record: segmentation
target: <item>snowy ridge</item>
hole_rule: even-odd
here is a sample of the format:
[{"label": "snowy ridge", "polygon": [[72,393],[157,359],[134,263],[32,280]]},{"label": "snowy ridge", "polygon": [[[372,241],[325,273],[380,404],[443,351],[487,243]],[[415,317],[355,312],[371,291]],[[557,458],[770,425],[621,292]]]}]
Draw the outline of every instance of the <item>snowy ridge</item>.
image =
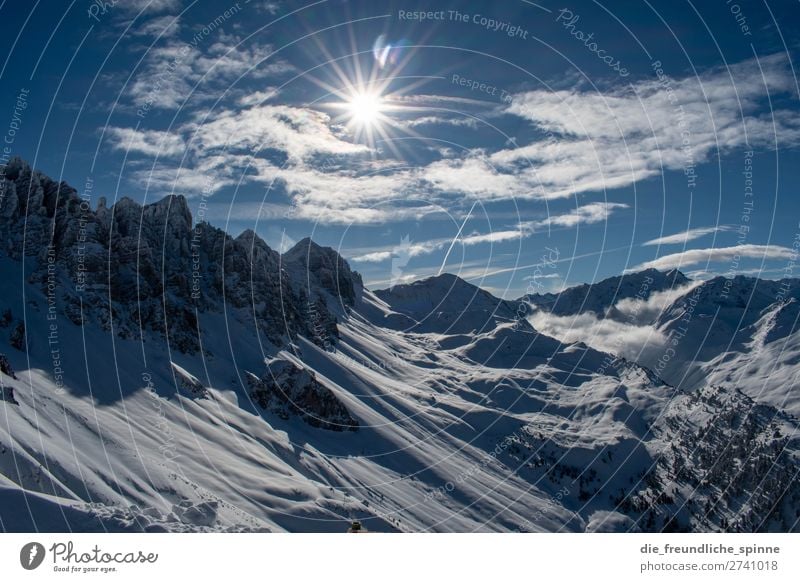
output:
[{"label": "snowy ridge", "polygon": [[[145,207],[125,200],[86,212],[67,185],[57,185],[17,160],[7,175],[12,211],[4,207],[0,233],[10,249],[0,260],[0,386],[0,528],[7,531],[343,531],[358,518],[369,531],[466,531],[797,530],[796,518],[797,422],[793,416],[727,386],[675,388],[646,367],[581,342],[565,343],[514,320],[516,307],[450,274],[371,293],[336,251],[305,240],[281,256],[250,231],[235,239],[208,224],[193,225],[186,200],[174,196]],[[797,303],[753,319],[752,325],[767,325],[765,352],[785,338]],[[657,325],[674,326],[691,305],[678,302]],[[722,494],[719,488],[737,467],[746,470],[747,480]],[[725,458],[729,473],[705,475],[713,456]]]},{"label": "snowy ridge", "polygon": [[585,284],[569,288],[559,293],[538,294],[528,295],[522,298],[541,309],[557,315],[573,315],[586,312],[593,312],[599,317],[605,317],[616,304],[625,300],[636,299],[646,301],[652,294],[686,286],[690,281],[684,274],[677,270],[663,272],[652,268],[639,272],[626,274],[609,278],[593,284]]}]

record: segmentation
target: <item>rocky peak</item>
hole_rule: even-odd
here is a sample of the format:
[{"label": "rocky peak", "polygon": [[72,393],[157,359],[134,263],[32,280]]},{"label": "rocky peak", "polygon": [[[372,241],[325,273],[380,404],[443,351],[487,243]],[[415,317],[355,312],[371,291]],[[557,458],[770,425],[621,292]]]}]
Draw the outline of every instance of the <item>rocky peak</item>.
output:
[{"label": "rocky peak", "polygon": [[358,273],[351,270],[349,265],[335,249],[328,247],[322,247],[307,237],[298,242],[295,246],[283,254],[281,258],[283,264],[304,287],[310,296],[316,295],[314,287],[319,287],[325,290],[334,300],[333,308],[337,302],[352,307],[364,288],[361,277]]},{"label": "rocky peak", "polygon": [[405,315],[419,323],[412,330],[423,332],[452,333],[467,333],[492,329],[502,322],[515,322],[517,303],[499,299],[488,292],[452,274],[445,273],[440,275],[374,292],[378,297],[389,305],[393,311]]},{"label": "rocky peak", "polygon": [[[103,197],[94,211],[80,200],[75,190],[63,183],[57,183],[16,158],[7,166],[0,212],[0,240],[7,244],[8,256],[21,261],[24,254],[37,256],[38,262],[31,267],[30,283],[45,285],[48,247],[55,246],[58,277],[64,284],[64,293],[59,296],[59,309],[77,326],[90,316],[104,329],[112,329],[123,337],[136,337],[143,332],[169,337],[175,349],[190,353],[199,350],[201,333],[195,312],[234,310],[278,347],[297,333],[321,342],[314,330],[322,326],[327,330],[326,337],[336,338],[336,319],[319,294],[336,294],[352,305],[362,281],[336,252],[305,240],[305,252],[295,249],[291,270],[281,270],[281,257],[251,230],[235,238],[205,222],[194,228],[189,203],[183,195],[172,195],[144,205],[124,196],[109,208]],[[303,290],[307,271],[312,273],[310,288]]]}]

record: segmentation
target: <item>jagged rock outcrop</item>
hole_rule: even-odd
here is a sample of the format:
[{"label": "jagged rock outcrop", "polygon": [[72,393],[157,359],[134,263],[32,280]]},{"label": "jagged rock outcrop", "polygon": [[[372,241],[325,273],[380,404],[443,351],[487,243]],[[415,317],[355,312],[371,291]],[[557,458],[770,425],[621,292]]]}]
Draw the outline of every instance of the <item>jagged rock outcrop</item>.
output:
[{"label": "jagged rock outcrop", "polygon": [[26,351],[25,330],[24,322],[20,321],[19,320],[13,328],[9,337],[9,342],[11,346],[20,351]]},{"label": "jagged rock outcrop", "polygon": [[327,291],[333,299],[337,301],[343,306],[352,307],[360,295],[363,289],[363,281],[359,274],[351,270],[347,262],[333,248],[320,246],[309,238],[305,238],[281,256],[286,269],[294,274],[296,280],[300,282],[309,294],[315,294],[319,288]]},{"label": "jagged rock outcrop", "polygon": [[293,416],[298,416],[311,426],[336,431],[353,431],[358,429],[358,421],[351,416],[347,409],[331,390],[321,384],[313,371],[300,367],[287,359],[275,358],[267,362],[268,369],[260,378],[251,373],[247,375],[251,396],[260,407],[276,414],[285,420]]},{"label": "jagged rock outcrop", "polygon": [[800,501],[800,484],[797,479],[798,429],[797,419],[771,406],[758,403],[738,390],[709,385],[676,398],[654,428],[659,448],[653,464],[641,476],[641,488],[634,487],[634,494],[621,493],[617,501],[621,510],[636,519],[643,531],[719,531],[742,532],[765,531],[797,531]]},{"label": "jagged rock outcrop", "polygon": [[[14,157],[6,167],[5,196],[0,215],[0,235],[11,258],[35,257],[30,282],[40,285],[50,303],[73,324],[82,326],[87,318],[114,332],[127,339],[152,334],[169,339],[171,349],[190,354],[200,350],[202,329],[197,313],[224,312],[249,324],[273,344],[279,347],[296,334],[305,335],[319,345],[335,341],[337,318],[330,307],[335,303],[319,296],[317,286],[351,306],[361,286],[361,279],[334,250],[303,242],[282,257],[250,230],[235,238],[205,222],[193,225],[188,200],[182,196],[169,196],[145,206],[123,197],[110,207],[100,198],[96,210],[67,183],[57,183]],[[24,350],[24,328],[13,331],[11,345]],[[309,272],[314,283],[309,290],[304,288]]]},{"label": "jagged rock outcrop", "polygon": [[208,391],[199,379],[174,362],[171,365],[176,383],[183,393],[194,398],[208,398]]},{"label": "jagged rock outcrop", "polygon": [[7,355],[0,353],[0,373],[4,374],[16,380],[16,376],[12,366],[8,360]]},{"label": "jagged rock outcrop", "polygon": [[[0,401],[5,401],[14,404],[18,404],[14,397],[14,392],[12,387],[3,385],[6,384],[0,379],[0,391]],[[0,353],[0,373],[14,379],[17,379],[14,371],[10,363],[4,354]]]},{"label": "jagged rock outcrop", "polygon": [[0,389],[0,401],[4,401],[13,404],[20,404],[14,397],[14,392],[12,387],[2,386]]}]

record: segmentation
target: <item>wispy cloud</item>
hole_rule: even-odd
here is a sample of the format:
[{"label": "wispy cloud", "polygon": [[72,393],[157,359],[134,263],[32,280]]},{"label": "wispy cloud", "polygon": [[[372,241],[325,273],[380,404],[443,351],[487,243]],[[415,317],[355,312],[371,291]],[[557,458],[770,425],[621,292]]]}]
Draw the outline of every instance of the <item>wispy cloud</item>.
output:
[{"label": "wispy cloud", "polygon": [[497,243],[521,239],[527,237],[528,233],[522,229],[518,228],[513,230],[501,230],[483,234],[471,234],[460,239],[461,243],[467,246],[488,243]]},{"label": "wispy cloud", "polygon": [[[238,38],[220,36],[215,43],[188,49],[175,41],[153,51],[131,90],[134,103],[153,98],[153,108],[178,108],[199,82],[201,101],[243,74],[264,78],[267,88],[257,95],[231,94],[231,101],[217,106],[207,119],[194,109],[191,121],[174,130],[176,137],[158,141],[156,134],[141,136],[130,148],[144,155],[177,155],[182,139],[190,148],[189,171],[219,171],[225,180],[238,173],[243,183],[279,184],[293,201],[295,218],[331,223],[385,222],[410,216],[415,211],[398,211],[398,201],[415,195],[452,209],[467,200],[551,199],[627,186],[669,170],[681,170],[706,161],[714,152],[746,145],[772,147],[776,138],[783,145],[800,143],[800,119],[777,106],[767,114],[768,96],[789,92],[793,87],[785,58],[776,56],[760,59],[763,76],[755,59],[731,66],[730,71],[710,71],[698,77],[639,82],[626,89],[600,93],[578,90],[532,91],[516,94],[508,105],[492,104],[494,110],[523,119],[548,135],[518,147],[492,150],[476,148],[414,167],[377,160],[370,148],[357,142],[328,115],[308,106],[277,104],[271,99],[275,76],[294,70],[290,64],[273,58],[269,45],[238,46]],[[500,229],[495,233],[474,233],[461,240],[465,245],[527,237],[533,229],[556,226],[566,228],[605,221],[611,213],[628,207],[620,203],[592,203],[579,206],[574,212]],[[408,106],[422,105],[418,124],[442,117],[432,105],[426,114],[424,104],[448,103],[487,107],[486,101],[421,95],[397,98]],[[694,240],[708,231],[694,229],[686,233],[660,238],[662,245]],[[122,135],[117,132],[111,145],[118,147]]]},{"label": "wispy cloud", "polygon": [[[617,209],[629,208],[627,204],[616,203],[596,202],[577,207],[573,212],[553,215],[545,219],[518,223],[515,228],[501,229],[487,233],[479,233],[475,232],[459,237],[455,242],[467,246],[472,246],[482,244],[494,244],[524,239],[549,226],[557,226],[570,228],[580,224],[591,224],[605,221]],[[430,254],[449,246],[453,241],[449,238],[445,238],[411,244],[408,248],[409,257],[413,257]],[[393,255],[391,250],[385,249],[380,249],[352,257],[351,260],[358,262],[381,262],[390,259]]]},{"label": "wispy cloud", "polygon": [[273,50],[271,46],[257,43],[243,44],[239,37],[216,30],[213,37],[196,37],[188,42],[172,38],[167,44],[149,49],[143,65],[131,84],[126,97],[135,110],[146,105],[148,109],[175,110],[188,102],[194,105],[207,101],[215,101],[228,92],[232,97],[238,93],[229,89],[232,82],[245,76],[250,79],[261,79],[278,76],[295,70],[287,61],[272,56]]},{"label": "wispy cloud", "polygon": [[423,116],[408,120],[403,124],[408,127],[416,127],[430,125],[447,125],[459,127],[467,127],[474,128],[478,127],[478,121],[471,117],[462,117],[426,116]]},{"label": "wispy cloud", "polygon": [[119,2],[120,9],[130,13],[158,13],[168,11],[178,11],[181,7],[181,0],[125,0],[125,2]]},{"label": "wispy cloud", "polygon": [[[401,246],[403,255],[408,258],[412,258],[418,256],[428,254],[443,247],[450,242],[449,240],[441,239],[439,240],[422,242],[418,243],[409,242]],[[350,260],[357,262],[377,263],[386,261],[396,256],[401,245],[395,245],[389,249],[384,249],[362,254],[350,258]]]},{"label": "wispy cloud", "polygon": [[666,270],[708,262],[730,261],[735,258],[776,259],[789,259],[794,256],[792,249],[774,245],[764,245],[746,244],[730,247],[699,249],[694,249],[668,255],[646,262],[627,270],[627,272],[633,272],[651,268]]},{"label": "wispy cloud", "polygon": [[730,232],[734,230],[734,226],[724,225],[719,226],[705,227],[690,229],[683,232],[656,238],[643,243],[644,246],[671,245],[684,245],[690,241],[698,239],[708,235],[720,232]]},{"label": "wispy cloud", "polygon": [[542,220],[524,223],[525,227],[536,230],[555,226],[560,227],[573,227],[582,224],[593,224],[606,221],[615,210],[630,208],[628,204],[621,203],[601,202],[595,202],[579,206],[572,212],[562,214],[554,215]]},{"label": "wispy cloud", "polygon": [[[753,59],[731,66],[729,70],[711,71],[700,76],[660,81],[641,81],[628,88],[602,93],[574,90],[549,91],[537,90],[514,95],[507,112],[527,120],[549,136],[544,142],[536,141],[518,148],[498,151],[490,157],[494,167],[530,180],[535,194],[547,198],[565,197],[575,193],[621,187],[661,174],[665,169],[687,171],[708,160],[712,152],[729,150],[744,145],[774,147],[775,139],[783,146],[800,143],[800,121],[786,109],[769,109],[768,96],[791,92],[794,85],[785,56],[775,55],[757,60]],[[523,168],[539,168],[529,175]]]},{"label": "wispy cloud", "polygon": [[[369,149],[365,146],[341,139],[332,133],[330,117],[323,113],[303,108],[280,105],[260,105],[237,110],[226,110],[203,122],[184,126],[182,130],[194,135],[192,143],[203,150],[226,149],[245,149],[256,153],[261,149],[273,148],[286,153],[291,161],[298,162],[319,154],[344,155],[369,153]],[[330,164],[336,164],[340,160],[330,160]]]},{"label": "wispy cloud", "polygon": [[[180,17],[169,14],[158,16],[146,20],[137,26],[129,28],[127,34],[134,36],[142,36],[168,38],[176,35],[180,32],[181,26]],[[127,26],[127,22],[124,21],[120,23]]]},{"label": "wispy cloud", "polygon": [[181,136],[168,132],[153,130],[138,130],[133,128],[119,127],[107,127],[106,133],[111,145],[114,149],[138,153],[148,156],[176,156],[185,152],[186,146]]}]

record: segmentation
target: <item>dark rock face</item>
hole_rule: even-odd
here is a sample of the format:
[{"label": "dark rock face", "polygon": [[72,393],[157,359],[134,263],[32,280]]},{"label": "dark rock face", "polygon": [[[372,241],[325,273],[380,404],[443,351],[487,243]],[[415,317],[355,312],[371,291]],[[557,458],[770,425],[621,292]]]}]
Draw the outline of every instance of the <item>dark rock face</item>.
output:
[{"label": "dark rock face", "polygon": [[[35,257],[29,281],[42,287],[50,306],[76,326],[91,320],[125,338],[136,338],[149,333],[168,340],[171,348],[187,354],[199,351],[201,330],[197,315],[206,312],[225,312],[239,317],[275,346],[281,346],[297,334],[303,335],[322,345],[321,329],[326,329],[325,338],[335,342],[337,319],[329,307],[332,302],[320,300],[318,287],[352,306],[362,281],[336,252],[308,242],[282,257],[250,230],[235,238],[206,223],[193,224],[188,201],[182,196],[170,196],[145,206],[125,197],[109,208],[101,197],[95,210],[66,183],[57,183],[16,158],[9,162],[3,187],[4,197],[0,213],[0,240],[4,242],[9,258]],[[12,331],[12,346],[24,350],[24,327]],[[312,282],[310,290],[305,287],[309,275]]]},{"label": "dark rock face", "polygon": [[172,367],[176,382],[182,392],[189,397],[201,399],[208,398],[209,394],[205,386],[196,378],[172,362]]},{"label": "dark rock face", "polygon": [[26,351],[25,330],[25,326],[23,322],[19,321],[13,328],[9,338],[9,342],[11,346],[20,351]]},{"label": "dark rock face", "polygon": [[267,372],[260,378],[252,374],[248,374],[251,396],[260,407],[276,414],[285,420],[294,415],[298,416],[311,426],[336,431],[358,431],[358,421],[352,417],[346,408],[331,390],[319,383],[314,372],[297,366],[292,361],[276,358],[269,361]]},{"label": "dark rock face", "polygon": [[[14,371],[10,363],[4,354],[0,353],[0,373],[14,379],[17,379]],[[4,401],[13,404],[18,404],[14,397],[14,392],[12,387],[3,385],[0,385],[0,401]]]},{"label": "dark rock face", "polygon": [[4,354],[0,353],[0,372],[14,379],[17,378],[11,365],[7,358]]},{"label": "dark rock face", "polygon": [[407,317],[407,321],[397,321],[402,328],[424,333],[428,332],[456,334],[485,332],[496,328],[500,323],[515,322],[519,327],[532,330],[527,322],[517,314],[518,303],[499,299],[482,289],[452,274],[443,274],[407,284],[396,285],[388,289],[375,291],[376,295],[398,313]]},{"label": "dark rock face", "polygon": [[15,400],[13,388],[11,387],[2,386],[0,389],[0,401],[4,401],[13,404],[19,404],[19,402]]},{"label": "dark rock face", "polygon": [[322,289],[328,292],[330,296],[345,306],[353,307],[363,288],[363,283],[360,275],[352,271],[346,261],[333,249],[329,247],[322,247],[308,238],[304,238],[281,257],[288,270],[292,271],[298,281],[312,293],[318,289]]}]

